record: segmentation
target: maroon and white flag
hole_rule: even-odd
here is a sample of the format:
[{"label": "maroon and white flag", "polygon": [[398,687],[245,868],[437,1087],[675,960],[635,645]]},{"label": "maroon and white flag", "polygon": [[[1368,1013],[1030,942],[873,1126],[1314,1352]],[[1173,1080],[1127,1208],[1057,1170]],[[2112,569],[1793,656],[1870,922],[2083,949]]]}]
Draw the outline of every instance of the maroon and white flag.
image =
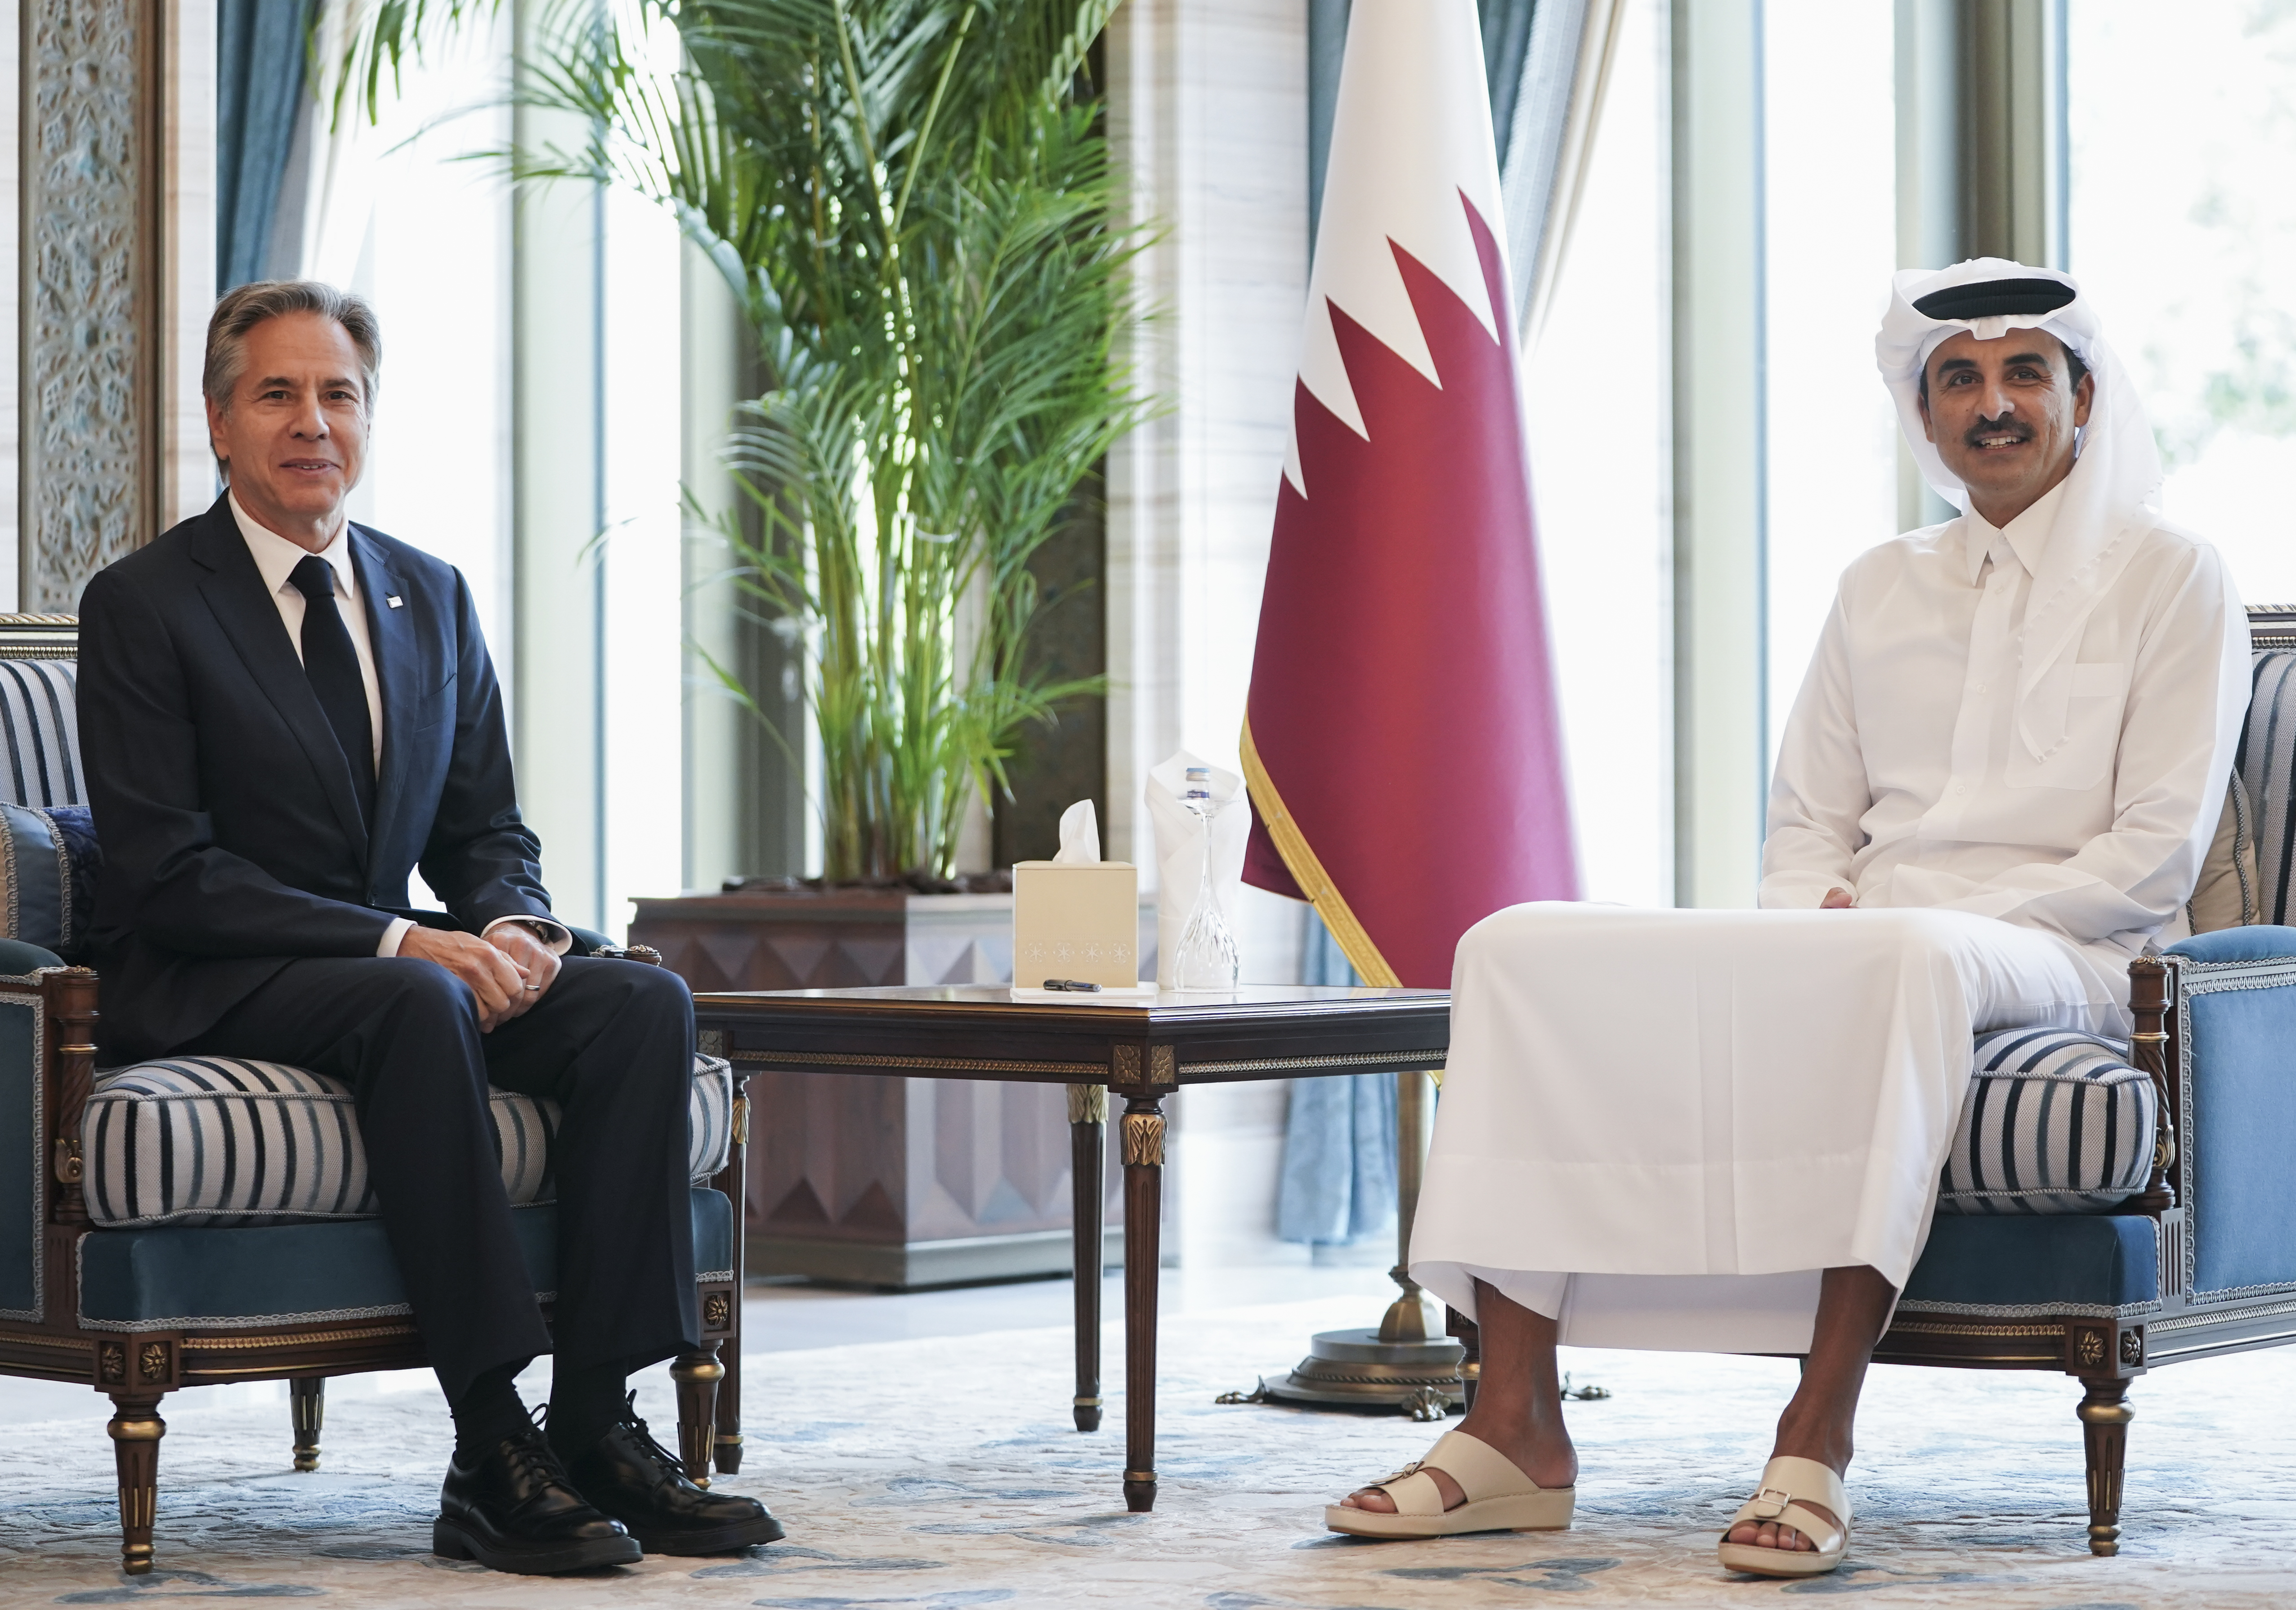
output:
[{"label": "maroon and white flag", "polygon": [[1256,817],[1244,876],[1258,887],[1312,899],[1360,974],[1375,985],[1447,986],[1458,937],[1491,911],[1529,899],[1577,898],[1578,888],[1534,534],[1496,161],[1474,0],[1357,0],[1351,12],[1320,216],[1290,450],[1279,497],[1242,748]]}]

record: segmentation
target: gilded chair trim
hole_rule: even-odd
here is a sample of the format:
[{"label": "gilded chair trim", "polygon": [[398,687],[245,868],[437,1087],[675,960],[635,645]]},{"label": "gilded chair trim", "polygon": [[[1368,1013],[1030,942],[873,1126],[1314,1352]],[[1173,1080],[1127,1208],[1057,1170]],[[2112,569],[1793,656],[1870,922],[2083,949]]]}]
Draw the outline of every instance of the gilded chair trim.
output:
[{"label": "gilded chair trim", "polygon": [[1896,1305],[1899,1314],[1940,1315],[2006,1320],[2029,1319],[2063,1317],[2090,1318],[2125,1318],[2143,1317],[2161,1311],[2163,1304],[2158,1301],[2134,1302],[2117,1306],[2069,1302],[2032,1304],[1988,1304],[1906,1300]]},{"label": "gilded chair trim", "polygon": [[266,1329],[375,1318],[411,1317],[412,1310],[408,1303],[259,1316],[189,1316],[115,1321],[78,1316],[78,1322],[84,1330],[123,1334],[193,1329],[206,1330]]}]

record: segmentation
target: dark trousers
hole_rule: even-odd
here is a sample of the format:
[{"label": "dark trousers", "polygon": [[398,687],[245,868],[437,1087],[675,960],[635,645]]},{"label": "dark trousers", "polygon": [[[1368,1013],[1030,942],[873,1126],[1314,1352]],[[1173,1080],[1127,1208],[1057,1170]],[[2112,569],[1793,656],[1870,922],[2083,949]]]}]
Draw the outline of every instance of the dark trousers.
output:
[{"label": "dark trousers", "polygon": [[[381,1219],[430,1359],[451,1402],[487,1369],[553,1351],[562,1370],[611,1364],[634,1370],[697,1345],[700,1332],[691,1231],[686,1112],[695,1038],[691,998],[683,981],[665,969],[625,960],[567,957],[551,989],[524,1014],[482,1035],[472,990],[435,963],[410,958],[298,958],[184,1050],[287,1062],[350,1083]],[[559,1266],[554,1327],[546,1330],[514,1236],[487,1105],[488,1084],[563,1104],[554,1151]]]}]

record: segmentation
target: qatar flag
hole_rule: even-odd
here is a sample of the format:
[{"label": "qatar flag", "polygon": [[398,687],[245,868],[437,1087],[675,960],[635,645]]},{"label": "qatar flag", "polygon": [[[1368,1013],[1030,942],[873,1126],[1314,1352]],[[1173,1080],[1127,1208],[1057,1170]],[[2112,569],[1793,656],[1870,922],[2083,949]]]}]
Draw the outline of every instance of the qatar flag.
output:
[{"label": "qatar flag", "polygon": [[1474,0],[1357,0],[1351,11],[1320,216],[1291,444],[1278,499],[1242,746],[1256,818],[1244,876],[1259,888],[1311,899],[1366,982],[1445,987],[1457,940],[1481,917],[1522,900],[1578,898],[1578,888],[1535,541],[1496,163]]}]

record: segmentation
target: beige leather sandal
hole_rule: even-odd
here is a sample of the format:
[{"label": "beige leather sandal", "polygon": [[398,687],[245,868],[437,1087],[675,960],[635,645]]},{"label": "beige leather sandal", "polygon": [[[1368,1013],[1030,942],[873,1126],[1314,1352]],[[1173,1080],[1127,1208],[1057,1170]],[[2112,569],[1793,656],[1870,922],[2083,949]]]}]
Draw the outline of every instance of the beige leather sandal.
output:
[{"label": "beige leather sandal", "polygon": [[[1837,1569],[1845,1556],[1852,1510],[1840,1475],[1821,1462],[1782,1455],[1767,1463],[1757,1494],[1742,1507],[1725,1532],[1718,1550],[1720,1565],[1732,1571],[1773,1577],[1797,1577],[1821,1574]],[[1791,1527],[1805,1534],[1814,1546],[1811,1551],[1728,1542],[1729,1532],[1747,1521]],[[1838,1526],[1805,1506],[1811,1503],[1822,1505],[1840,1518]]]},{"label": "beige leather sandal", "polygon": [[[1381,1513],[1337,1505],[1325,1507],[1326,1525],[1334,1532],[1373,1538],[1417,1539],[1487,1531],[1562,1530],[1570,1525],[1575,1501],[1575,1488],[1542,1490],[1505,1457],[1480,1440],[1461,1431],[1449,1431],[1439,1439],[1427,1455],[1368,1489],[1386,1492],[1396,1505],[1396,1513]],[[1465,1495],[1466,1502],[1448,1511],[1429,1467],[1449,1474]]]}]

